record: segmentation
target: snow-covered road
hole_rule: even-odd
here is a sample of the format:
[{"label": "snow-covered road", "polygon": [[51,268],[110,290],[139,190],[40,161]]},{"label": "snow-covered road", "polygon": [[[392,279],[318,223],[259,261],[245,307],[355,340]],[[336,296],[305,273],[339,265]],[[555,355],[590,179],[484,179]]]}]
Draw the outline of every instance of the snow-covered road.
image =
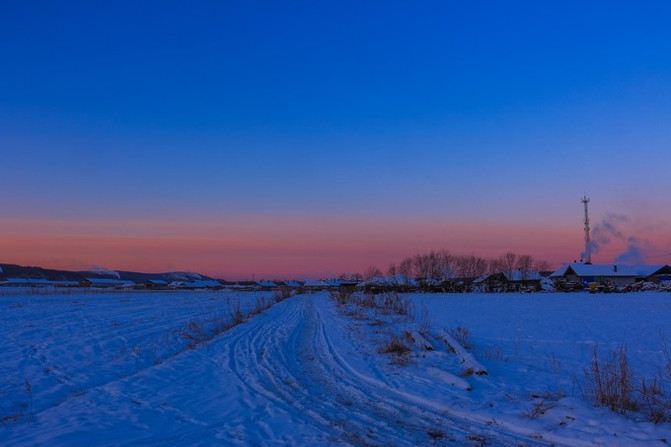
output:
[{"label": "snow-covered road", "polygon": [[[346,359],[353,356],[352,334],[345,327],[338,325],[332,304],[325,295],[297,297],[286,304],[282,312],[263,324],[251,326],[230,339],[228,345],[232,368],[253,396],[264,396],[277,407],[273,412],[283,412],[292,419],[288,427],[305,427],[316,432],[320,440],[327,443],[346,442],[356,445],[419,445],[495,439],[498,444],[516,445],[536,442],[527,436],[451,415],[441,406],[439,395],[434,402],[405,390],[395,388],[383,380],[382,373],[369,375],[353,367]],[[265,407],[254,409],[253,418],[272,430],[273,422]],[[374,371],[374,359],[368,369]],[[305,440],[295,440],[304,445]]]}]

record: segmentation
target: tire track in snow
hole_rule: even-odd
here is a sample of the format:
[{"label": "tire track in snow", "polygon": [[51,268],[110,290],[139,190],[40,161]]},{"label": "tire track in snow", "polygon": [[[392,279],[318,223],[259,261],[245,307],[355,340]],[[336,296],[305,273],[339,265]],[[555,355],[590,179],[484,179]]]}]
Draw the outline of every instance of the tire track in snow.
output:
[{"label": "tire track in snow", "polygon": [[546,443],[520,433],[508,432],[504,429],[453,415],[414,396],[393,389],[376,379],[367,377],[354,370],[336,350],[324,320],[329,317],[321,307],[328,298],[324,295],[296,296],[288,302],[282,314],[260,325],[238,334],[231,342],[230,351],[231,367],[252,393],[264,396],[289,414],[301,419],[303,423],[319,427],[331,441],[346,442],[356,445],[408,445],[429,444],[438,445],[474,441],[493,442],[499,445],[545,445]]}]

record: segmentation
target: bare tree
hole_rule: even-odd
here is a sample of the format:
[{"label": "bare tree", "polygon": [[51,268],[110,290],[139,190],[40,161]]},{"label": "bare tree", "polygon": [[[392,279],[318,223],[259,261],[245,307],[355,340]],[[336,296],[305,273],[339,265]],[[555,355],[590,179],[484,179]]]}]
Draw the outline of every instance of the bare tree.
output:
[{"label": "bare tree", "polygon": [[525,280],[529,279],[530,273],[532,270],[534,261],[532,256],[528,255],[522,255],[517,258],[516,263],[516,269],[520,271],[521,279]]},{"label": "bare tree", "polygon": [[437,281],[440,277],[440,254],[432,250],[426,257],[427,267],[427,273],[426,277]]},{"label": "bare tree", "polygon": [[488,268],[488,273],[493,274],[502,272],[504,269],[503,265],[500,258],[492,258],[487,260]]},{"label": "bare tree", "polygon": [[456,257],[450,254],[448,250],[441,250],[436,253],[436,275],[435,279],[443,281],[453,279],[456,275],[455,276],[456,266]]},{"label": "bare tree", "polygon": [[473,278],[488,273],[494,273],[511,272],[515,270],[522,270],[522,275],[525,279],[530,271],[549,270],[549,263],[535,260],[529,255],[518,255],[513,252],[508,252],[496,258],[487,259],[471,255],[453,255],[447,249],[433,250],[428,253],[420,254],[405,258],[396,266],[391,264],[387,274],[392,275],[394,271],[407,277],[430,279],[442,281],[457,278]]},{"label": "bare tree", "polygon": [[512,272],[515,269],[517,256],[514,252],[507,252],[499,257],[494,259],[490,261],[490,273]]},{"label": "bare tree", "polygon": [[539,271],[547,271],[552,270],[549,262],[544,260],[536,260],[534,263],[534,270]]},{"label": "bare tree", "polygon": [[364,272],[363,274],[363,278],[367,280],[372,278],[375,277],[382,277],[383,275],[381,271],[377,268],[373,266],[369,266]]},{"label": "bare tree", "polygon": [[411,278],[412,277],[413,269],[413,262],[412,258],[405,258],[400,263],[398,268],[398,272],[403,275],[407,278]]},{"label": "bare tree", "polygon": [[418,255],[413,256],[412,260],[413,262],[413,273],[416,278],[428,278],[430,274],[430,263],[428,255]]},{"label": "bare tree", "polygon": [[486,259],[470,255],[463,255],[455,257],[455,277],[464,278],[472,278],[480,276],[487,272],[488,262]]}]

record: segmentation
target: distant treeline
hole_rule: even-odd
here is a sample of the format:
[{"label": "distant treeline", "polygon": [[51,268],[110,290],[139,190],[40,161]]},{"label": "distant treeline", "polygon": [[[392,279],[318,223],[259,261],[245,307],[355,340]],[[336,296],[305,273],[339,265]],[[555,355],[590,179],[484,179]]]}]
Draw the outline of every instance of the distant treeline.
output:
[{"label": "distant treeline", "polygon": [[398,264],[391,263],[385,272],[374,266],[369,266],[363,274],[347,275],[341,275],[341,279],[369,279],[375,277],[402,275],[408,278],[423,278],[441,281],[459,278],[475,278],[483,275],[518,270],[523,272],[534,271],[546,271],[552,269],[549,262],[542,260],[536,260],[530,255],[519,255],[512,252],[508,252],[496,258],[484,258],[472,255],[456,255],[451,253],[444,249],[422,254],[417,254],[404,259]]}]

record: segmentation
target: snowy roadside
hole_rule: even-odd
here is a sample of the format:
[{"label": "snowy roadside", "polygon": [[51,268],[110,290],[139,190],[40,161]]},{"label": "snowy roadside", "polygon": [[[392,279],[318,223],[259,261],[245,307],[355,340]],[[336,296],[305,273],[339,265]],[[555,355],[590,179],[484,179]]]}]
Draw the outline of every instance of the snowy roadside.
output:
[{"label": "snowy roadside", "polygon": [[[658,372],[669,368],[666,343],[671,337],[671,303],[668,294],[650,292],[609,297],[584,294],[412,294],[400,296],[408,305],[407,317],[365,304],[371,297],[360,297],[363,306],[341,305],[341,312],[352,318],[355,327],[365,328],[373,345],[388,346],[391,332],[394,338],[405,344],[405,349],[386,354],[396,388],[411,390],[435,401],[436,392],[452,414],[503,427],[507,430],[530,433],[532,437],[552,444],[579,445],[666,445],[671,438],[671,425],[666,412],[666,421],[653,424],[644,408],[621,415],[605,407],[596,407],[585,399],[586,376],[595,346],[600,347],[602,356],[608,358],[611,351],[625,345],[629,353],[629,367],[636,372],[633,383],[639,385],[641,379],[658,377]],[[452,385],[439,391],[437,386],[441,381]],[[671,376],[667,370],[665,377],[667,390]],[[390,300],[379,295],[378,301]]]}]

